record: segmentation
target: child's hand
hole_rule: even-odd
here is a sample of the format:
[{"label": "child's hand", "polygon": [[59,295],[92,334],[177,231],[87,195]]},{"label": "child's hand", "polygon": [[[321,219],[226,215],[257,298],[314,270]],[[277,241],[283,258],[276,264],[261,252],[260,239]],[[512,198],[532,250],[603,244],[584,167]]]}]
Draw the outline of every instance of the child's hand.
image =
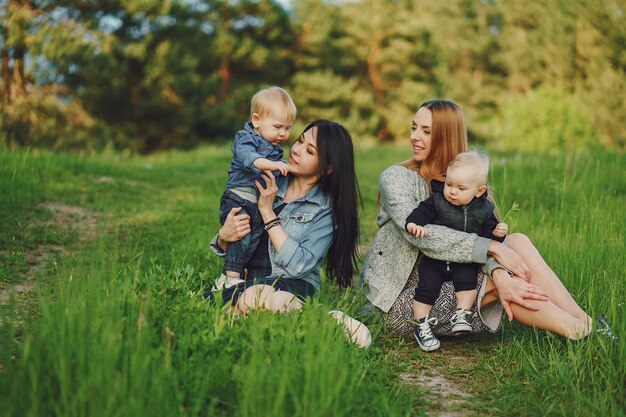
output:
[{"label": "child's hand", "polygon": [[418,238],[423,237],[427,235],[426,229],[424,227],[416,225],[415,223],[408,223],[406,227],[408,232]]},{"label": "child's hand", "polygon": [[281,175],[286,176],[289,172],[289,167],[287,164],[280,161],[275,161],[277,162],[273,162],[270,166],[270,170],[273,171],[280,171]]},{"label": "child's hand", "polygon": [[493,235],[497,237],[502,237],[506,236],[508,229],[508,225],[505,223],[498,223],[493,232]]}]

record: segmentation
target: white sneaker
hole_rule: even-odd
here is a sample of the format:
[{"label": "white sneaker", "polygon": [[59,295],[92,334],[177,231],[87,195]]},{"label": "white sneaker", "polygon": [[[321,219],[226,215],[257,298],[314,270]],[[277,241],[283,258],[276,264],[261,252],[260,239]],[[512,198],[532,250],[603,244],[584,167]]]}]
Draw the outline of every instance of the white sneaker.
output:
[{"label": "white sneaker", "polygon": [[451,330],[456,333],[457,332],[470,332],[472,329],[471,325],[468,320],[468,316],[471,316],[471,310],[466,310],[462,308],[457,308],[452,316],[450,321],[453,326]]},{"label": "white sneaker", "polygon": [[368,328],[364,324],[357,320],[338,310],[333,310],[329,312],[331,316],[345,327],[347,337],[354,343],[363,348],[367,348],[371,343],[371,334]]},{"label": "white sneaker", "polygon": [[224,290],[228,288],[238,284],[244,282],[244,280],[239,278],[232,278],[228,277],[224,274],[221,274],[219,278],[215,281],[212,287],[211,291],[215,292]]}]

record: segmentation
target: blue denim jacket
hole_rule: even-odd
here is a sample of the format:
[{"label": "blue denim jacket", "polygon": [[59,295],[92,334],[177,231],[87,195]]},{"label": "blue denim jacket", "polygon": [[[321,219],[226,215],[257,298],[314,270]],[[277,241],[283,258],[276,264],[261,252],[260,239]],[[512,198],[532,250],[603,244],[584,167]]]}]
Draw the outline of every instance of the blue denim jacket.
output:
[{"label": "blue denim jacket", "polygon": [[[272,277],[281,276],[287,278],[303,279],[311,284],[318,290],[320,289],[320,277],[319,272],[324,256],[331,245],[334,231],[330,198],[321,192],[317,184],[304,196],[287,204],[278,217],[282,220],[282,227],[288,236],[278,253],[274,248],[270,241],[268,242],[270,259],[272,267]],[[278,191],[274,203],[274,207],[282,204],[290,176],[277,178]],[[210,241],[210,247],[219,256],[224,256],[224,252],[217,246],[217,235]]]},{"label": "blue denim jacket", "polygon": [[280,161],[284,155],[280,145],[273,145],[255,132],[251,122],[247,122],[244,126],[244,129],[237,132],[231,149],[233,156],[228,173],[229,177],[226,188],[231,189],[237,187],[248,186],[255,187],[254,181],[258,178],[261,172],[253,163],[257,158],[263,158],[274,161]]}]

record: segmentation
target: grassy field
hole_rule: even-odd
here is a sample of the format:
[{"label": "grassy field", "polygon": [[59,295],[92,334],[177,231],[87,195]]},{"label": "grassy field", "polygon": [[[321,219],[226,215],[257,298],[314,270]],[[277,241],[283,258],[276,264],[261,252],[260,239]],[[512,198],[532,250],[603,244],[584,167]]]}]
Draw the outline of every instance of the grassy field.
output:
[{"label": "grassy field", "polygon": [[[209,237],[218,227],[217,210],[230,156],[227,146],[141,157],[106,156],[92,157],[0,149],[0,416],[413,416],[446,412],[458,415],[624,416],[626,403],[626,292],[624,244],[625,154],[591,153],[549,155],[492,153],[491,185],[496,189],[502,213],[517,202],[521,208],[507,218],[511,230],[528,234],[580,304],[592,315],[605,314],[623,340],[619,345],[594,342],[572,348],[550,334],[506,323],[501,333],[444,340],[442,350],[425,355],[412,343],[387,334],[378,315],[362,317],[374,333],[374,344],[366,351],[349,344],[326,311],[337,307],[355,315],[365,300],[356,290],[341,295],[332,283],[325,283],[321,293],[299,313],[281,317],[259,311],[247,319],[237,318],[204,301],[201,295],[218,275],[220,262],[207,248]],[[361,220],[363,246],[374,236],[378,174],[386,167],[409,156],[404,148],[358,149],[359,180],[364,204]],[[451,385],[449,391],[423,383],[436,377]]]}]

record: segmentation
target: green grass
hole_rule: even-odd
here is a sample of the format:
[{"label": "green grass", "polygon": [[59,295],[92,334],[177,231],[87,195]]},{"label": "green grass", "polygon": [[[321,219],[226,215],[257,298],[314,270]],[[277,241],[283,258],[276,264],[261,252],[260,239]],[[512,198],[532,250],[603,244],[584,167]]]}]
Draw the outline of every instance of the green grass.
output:
[{"label": "green grass", "polygon": [[[473,394],[464,407],[482,415],[506,416],[515,415],[623,415],[626,404],[626,345],[587,344],[571,349],[558,338],[515,324],[506,324],[501,334],[444,341],[441,351],[423,355],[411,341],[403,341],[386,332],[378,316],[366,317],[375,337],[373,346],[365,351],[349,344],[326,311],[338,307],[354,314],[365,300],[355,290],[342,296],[330,282],[302,312],[281,317],[259,311],[247,319],[235,318],[221,307],[209,305],[201,296],[218,274],[221,262],[207,250],[208,237],[218,228],[217,210],[230,156],[227,146],[141,157],[106,156],[89,157],[24,150],[0,150],[0,289],[6,290],[30,278],[36,290],[14,296],[0,309],[0,416],[212,415],[235,416],[400,416],[419,415],[442,406],[429,400],[421,388],[400,383],[400,375],[409,372],[417,376],[434,368]],[[622,339],[626,339],[624,252],[625,155],[606,153],[553,155],[492,153],[492,183],[503,213],[516,201],[521,207],[507,219],[511,230],[528,234],[580,304],[593,315],[604,313]],[[361,216],[362,243],[367,244],[375,233],[377,177],[385,167],[409,157],[403,148],[357,149],[357,166],[364,205]],[[82,210],[78,216],[62,218],[67,224],[60,228],[50,204]],[[81,223],[92,222],[90,234]]]}]

